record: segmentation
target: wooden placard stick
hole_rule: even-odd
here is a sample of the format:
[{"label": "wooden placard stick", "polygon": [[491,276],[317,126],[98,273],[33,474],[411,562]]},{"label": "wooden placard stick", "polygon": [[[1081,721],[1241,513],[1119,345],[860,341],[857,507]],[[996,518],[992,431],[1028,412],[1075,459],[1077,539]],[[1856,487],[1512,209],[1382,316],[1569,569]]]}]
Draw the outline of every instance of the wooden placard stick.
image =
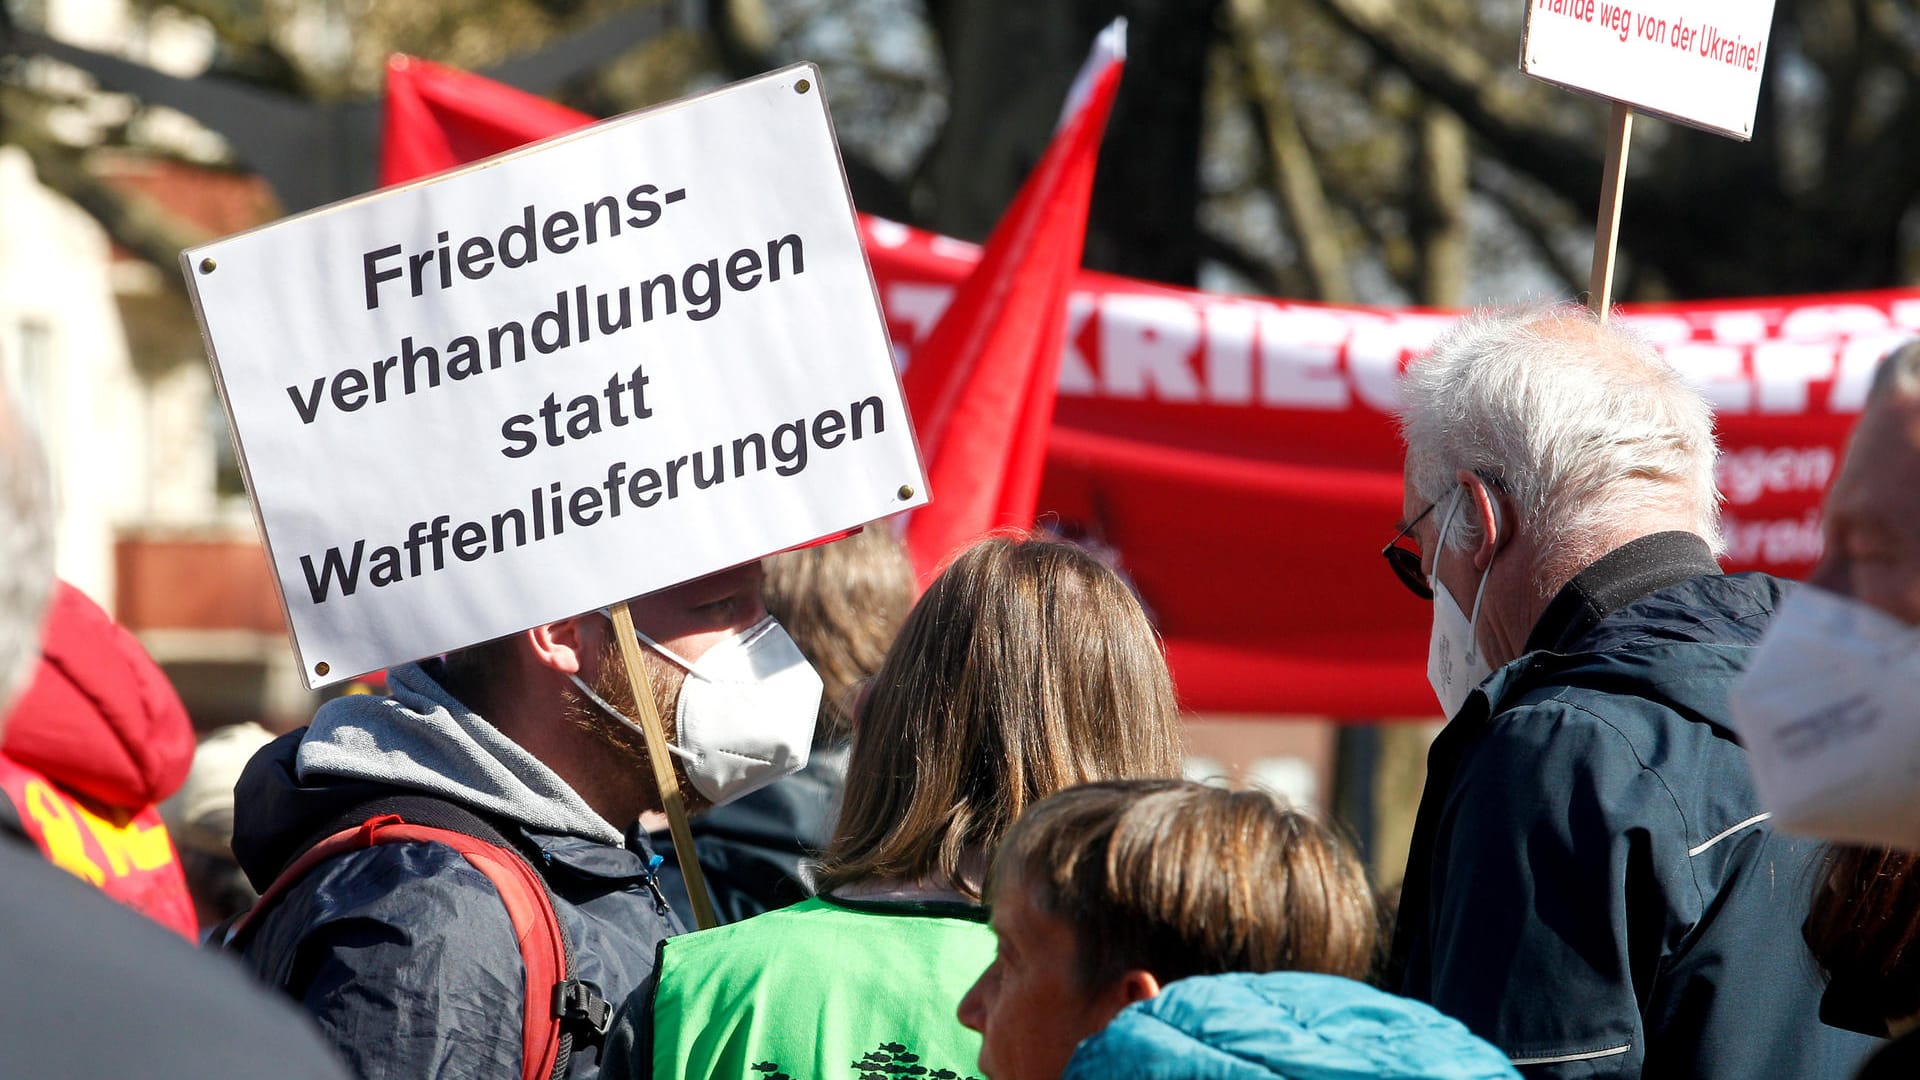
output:
[{"label": "wooden placard stick", "polygon": [[1612,103],[1590,278],[1589,305],[1603,324],[1609,318],[1612,295],[1612,280],[1634,111],[1632,107],[1616,100]]},{"label": "wooden placard stick", "polygon": [[657,788],[667,817],[678,862],[692,904],[697,929],[708,929],[718,924],[694,845],[687,812],[672,762],[633,622],[626,602],[622,601],[610,607],[615,634],[629,679]]}]

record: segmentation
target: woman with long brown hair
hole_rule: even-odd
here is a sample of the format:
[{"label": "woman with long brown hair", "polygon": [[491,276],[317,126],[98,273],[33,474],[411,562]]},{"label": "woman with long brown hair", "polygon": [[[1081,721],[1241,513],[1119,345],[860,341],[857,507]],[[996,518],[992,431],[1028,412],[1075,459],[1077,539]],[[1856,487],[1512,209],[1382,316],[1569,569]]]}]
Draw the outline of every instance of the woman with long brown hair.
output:
[{"label": "woman with long brown hair", "polygon": [[1179,728],[1171,681],[1158,641],[1137,601],[1113,572],[1078,548],[1049,539],[998,537],[960,554],[915,606],[857,714],[845,803],[812,900],[730,926],[667,941],[655,984],[628,1000],[608,1041],[607,1077],[760,1077],[892,1074],[903,1068],[920,1077],[961,1077],[973,1071],[980,1037],[960,1026],[952,1009],[995,951],[979,896],[992,852],[1027,806],[1071,785],[1097,780],[1176,776],[1180,767]]}]

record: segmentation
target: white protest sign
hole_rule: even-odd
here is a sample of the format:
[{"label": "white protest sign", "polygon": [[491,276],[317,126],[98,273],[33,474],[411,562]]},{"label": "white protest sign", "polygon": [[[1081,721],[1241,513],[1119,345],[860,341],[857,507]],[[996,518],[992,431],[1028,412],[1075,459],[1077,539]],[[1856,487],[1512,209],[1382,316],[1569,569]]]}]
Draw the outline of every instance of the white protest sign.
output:
[{"label": "white protest sign", "polygon": [[1751,137],[1773,14],[1774,0],[1528,0],[1521,64],[1525,74],[1745,141]]},{"label": "white protest sign", "polygon": [[613,120],[416,185],[337,204],[189,251],[182,256],[308,684],[314,687],[520,630],[726,568],[926,502],[926,486],[815,68],[799,65],[719,90]]}]

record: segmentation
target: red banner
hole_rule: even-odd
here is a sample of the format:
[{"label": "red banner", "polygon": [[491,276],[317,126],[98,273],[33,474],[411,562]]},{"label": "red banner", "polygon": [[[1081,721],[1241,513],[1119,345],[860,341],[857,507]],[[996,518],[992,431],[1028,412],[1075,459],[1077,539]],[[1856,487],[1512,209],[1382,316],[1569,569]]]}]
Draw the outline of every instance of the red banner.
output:
[{"label": "red banner", "polygon": [[[1438,311],[1335,307],[1201,293],[1083,272],[1071,297],[1056,409],[1039,503],[1043,523],[1113,550],[1162,632],[1184,706],[1199,711],[1303,714],[1358,719],[1431,715],[1437,708],[1423,675],[1430,608],[1399,587],[1378,555],[1400,513],[1400,446],[1391,416],[1399,372],[1453,317]],[[1728,567],[1801,576],[1820,553],[1819,507],[1879,356],[1920,331],[1920,289],[1842,295],[1641,307],[1623,316],[1710,396],[1719,413]],[[398,57],[390,70],[385,181],[404,180],[564,131],[590,118],[476,76]],[[901,361],[923,341],[980,255],[973,245],[865,216],[868,253]]]},{"label": "red banner", "polygon": [[[1071,299],[1057,410],[1040,507],[1060,529],[1114,548],[1164,635],[1185,706],[1206,711],[1326,714],[1347,718],[1427,715],[1436,710],[1423,673],[1430,611],[1394,581],[1378,554],[1399,515],[1401,449],[1391,416],[1400,367],[1452,320],[1445,312],[1334,307],[1197,293],[1088,272]],[[1819,507],[1879,356],[1920,331],[1920,290],[1643,307],[1622,316],[1710,395],[1719,413],[1728,567],[1800,576],[1820,553]],[[903,363],[977,257],[973,246],[869,217],[868,251]]]}]

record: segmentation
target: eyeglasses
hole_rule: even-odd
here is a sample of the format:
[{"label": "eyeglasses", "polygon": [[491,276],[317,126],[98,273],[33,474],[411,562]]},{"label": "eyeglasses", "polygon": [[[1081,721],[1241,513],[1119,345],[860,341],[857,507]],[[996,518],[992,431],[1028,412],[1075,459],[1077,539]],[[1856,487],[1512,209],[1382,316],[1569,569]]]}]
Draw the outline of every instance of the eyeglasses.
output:
[{"label": "eyeglasses", "polygon": [[1400,582],[1422,600],[1431,600],[1434,596],[1423,572],[1421,554],[1415,550],[1400,546],[1400,542],[1437,506],[1436,502],[1430,504],[1396,533],[1381,553]]}]

